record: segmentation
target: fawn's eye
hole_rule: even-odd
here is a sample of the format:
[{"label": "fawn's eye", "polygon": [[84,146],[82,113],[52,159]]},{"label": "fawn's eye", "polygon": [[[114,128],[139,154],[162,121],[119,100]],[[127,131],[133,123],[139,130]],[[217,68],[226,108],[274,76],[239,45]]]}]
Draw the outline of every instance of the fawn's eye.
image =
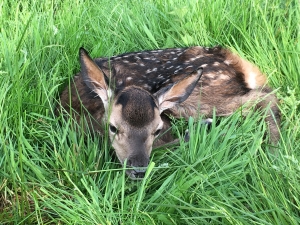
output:
[{"label": "fawn's eye", "polygon": [[158,136],[160,134],[161,130],[162,129],[159,129],[155,131],[154,136]]},{"label": "fawn's eye", "polygon": [[109,130],[113,133],[116,134],[118,131],[116,127],[110,124],[109,126]]}]

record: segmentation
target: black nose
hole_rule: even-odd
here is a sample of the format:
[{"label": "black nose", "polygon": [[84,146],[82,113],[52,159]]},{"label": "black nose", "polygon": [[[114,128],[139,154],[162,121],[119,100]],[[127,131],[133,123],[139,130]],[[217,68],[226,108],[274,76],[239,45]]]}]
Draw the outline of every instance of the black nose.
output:
[{"label": "black nose", "polygon": [[131,170],[127,170],[127,174],[133,179],[139,179],[144,178],[149,162],[149,157],[145,154],[137,154],[139,155],[134,155],[128,158],[127,163],[127,164],[130,169]]},{"label": "black nose", "polygon": [[126,169],[127,176],[128,174],[130,178],[134,180],[138,180],[144,178],[145,176],[145,172],[146,174],[147,167],[131,167],[131,169],[127,170]]},{"label": "black nose", "polygon": [[132,174],[135,178],[144,178],[146,170],[146,169],[141,170],[141,169],[136,170],[138,169],[133,169]]}]

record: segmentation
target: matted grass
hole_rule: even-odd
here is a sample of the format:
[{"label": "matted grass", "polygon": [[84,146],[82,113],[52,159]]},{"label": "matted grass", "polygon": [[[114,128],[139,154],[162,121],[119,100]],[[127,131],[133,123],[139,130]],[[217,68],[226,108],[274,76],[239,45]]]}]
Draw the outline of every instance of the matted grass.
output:
[{"label": "matted grass", "polygon": [[[299,1],[292,0],[255,1],[251,0],[237,1],[182,0],[124,1],[109,0],[93,1],[25,1],[5,0],[0,3],[0,196],[0,223],[5,224],[241,224],[300,224],[300,119],[300,80],[299,71],[300,59],[299,26],[300,16]],[[279,99],[282,116],[281,137],[277,156],[273,157],[268,154],[269,147],[263,138],[266,128],[261,119],[263,114],[251,113],[245,118],[238,112],[213,124],[210,130],[191,119],[185,126],[189,127],[191,134],[191,142],[153,151],[150,165],[145,179],[141,181],[130,181],[113,154],[106,137],[92,138],[90,132],[76,132],[71,121],[64,121],[61,125],[53,114],[59,92],[71,76],[79,71],[78,49],[81,45],[88,49],[93,57],[110,56],[126,52],[150,49],[188,46],[193,45],[211,46],[222,45],[230,48],[249,60],[257,64],[267,76]],[[181,122],[177,121],[174,126],[174,134],[183,135]]]}]

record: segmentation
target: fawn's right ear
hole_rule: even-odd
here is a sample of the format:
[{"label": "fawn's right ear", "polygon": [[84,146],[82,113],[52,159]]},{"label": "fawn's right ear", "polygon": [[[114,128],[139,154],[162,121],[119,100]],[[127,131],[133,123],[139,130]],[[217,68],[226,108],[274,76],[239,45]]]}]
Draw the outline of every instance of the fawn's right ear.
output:
[{"label": "fawn's right ear", "polygon": [[109,98],[111,97],[111,93],[112,93],[106,81],[108,79],[102,71],[90,57],[85,49],[81,47],[79,51],[79,55],[81,67],[81,75],[83,79],[83,80],[88,87],[100,97],[104,105],[105,110],[107,110],[108,106]]},{"label": "fawn's right ear", "polygon": [[159,108],[161,114],[164,110],[171,108],[177,104],[181,103],[187,99],[193,91],[198,82],[202,75],[203,69],[201,67],[183,79],[175,83],[165,87],[161,89],[156,93],[154,95],[158,100]]}]

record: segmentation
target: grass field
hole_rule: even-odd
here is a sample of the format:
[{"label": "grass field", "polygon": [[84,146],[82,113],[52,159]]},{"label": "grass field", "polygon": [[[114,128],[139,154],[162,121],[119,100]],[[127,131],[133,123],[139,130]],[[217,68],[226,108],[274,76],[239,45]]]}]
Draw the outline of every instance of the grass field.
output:
[{"label": "grass field", "polygon": [[[214,224],[300,224],[300,55],[300,6],[298,0],[274,0],[270,1],[250,0],[237,1],[181,0],[139,0],[63,1],[5,0],[0,2],[0,224]],[[128,179],[118,162],[112,155],[111,147],[106,138],[92,138],[89,133],[76,132],[72,123],[66,120],[61,126],[53,113],[59,92],[71,76],[79,71],[78,48],[84,46],[93,57],[110,56],[126,52],[160,48],[189,46],[193,45],[209,46],[222,45],[230,48],[257,65],[267,74],[270,86],[274,88],[279,99],[282,116],[281,137],[276,158],[268,154],[269,147],[263,138],[266,128],[259,114],[251,113],[244,119],[239,112],[214,124],[210,130],[191,120],[183,126],[188,126],[191,133],[191,140],[166,149],[158,149],[153,152],[150,165],[145,179],[141,181],[132,181]],[[180,135],[183,128],[180,121],[174,125],[174,133]]]}]

